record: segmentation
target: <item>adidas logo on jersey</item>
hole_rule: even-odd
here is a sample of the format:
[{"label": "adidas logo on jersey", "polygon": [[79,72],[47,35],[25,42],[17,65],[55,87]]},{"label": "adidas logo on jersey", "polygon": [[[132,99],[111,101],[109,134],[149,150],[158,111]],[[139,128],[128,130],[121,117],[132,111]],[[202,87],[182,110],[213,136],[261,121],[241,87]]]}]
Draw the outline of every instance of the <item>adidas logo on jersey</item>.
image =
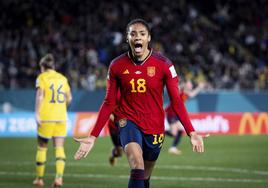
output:
[{"label": "adidas logo on jersey", "polygon": [[124,74],[129,74],[129,72],[127,68],[123,73]]}]

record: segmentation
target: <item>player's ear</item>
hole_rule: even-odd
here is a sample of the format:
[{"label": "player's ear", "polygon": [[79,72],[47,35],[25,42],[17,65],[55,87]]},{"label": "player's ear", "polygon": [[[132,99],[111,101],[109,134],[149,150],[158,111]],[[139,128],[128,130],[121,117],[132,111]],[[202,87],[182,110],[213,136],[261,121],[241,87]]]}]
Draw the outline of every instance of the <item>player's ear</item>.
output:
[{"label": "player's ear", "polygon": [[126,42],[129,43],[129,40],[127,35],[126,38]]},{"label": "player's ear", "polygon": [[151,35],[149,35],[148,38],[148,42],[152,41],[151,40]]}]

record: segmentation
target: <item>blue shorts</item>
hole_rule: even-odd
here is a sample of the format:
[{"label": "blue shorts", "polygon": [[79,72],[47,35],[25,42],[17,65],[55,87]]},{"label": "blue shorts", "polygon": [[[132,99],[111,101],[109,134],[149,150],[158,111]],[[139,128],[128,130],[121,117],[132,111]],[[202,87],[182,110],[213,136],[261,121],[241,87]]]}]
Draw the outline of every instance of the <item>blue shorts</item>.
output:
[{"label": "blue shorts", "polygon": [[124,119],[123,123],[119,121],[120,137],[120,141],[123,148],[125,148],[126,145],[131,142],[135,142],[139,144],[142,149],[143,153],[143,159],[149,161],[156,161],[160,153],[163,144],[164,138],[164,134],[145,134],[141,131],[140,130],[136,124],[129,120]]},{"label": "blue shorts", "polygon": [[169,124],[172,124],[180,120],[176,115],[172,116],[167,116],[167,120]]},{"label": "blue shorts", "polygon": [[109,129],[110,135],[112,142],[115,147],[120,147],[121,145],[119,135],[119,129],[115,126],[117,125],[111,126],[110,124],[112,123],[110,119],[109,123],[109,127],[108,125]]}]

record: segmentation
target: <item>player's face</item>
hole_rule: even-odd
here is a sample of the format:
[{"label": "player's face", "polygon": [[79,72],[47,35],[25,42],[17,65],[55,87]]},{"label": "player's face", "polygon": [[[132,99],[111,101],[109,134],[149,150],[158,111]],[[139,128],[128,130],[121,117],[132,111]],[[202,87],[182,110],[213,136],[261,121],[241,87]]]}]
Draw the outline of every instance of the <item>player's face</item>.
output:
[{"label": "player's face", "polygon": [[140,23],[137,23],[130,26],[127,35],[127,41],[131,49],[133,55],[139,60],[143,60],[146,58],[150,51],[148,48],[148,45],[151,39],[151,37],[147,29],[144,25]]}]

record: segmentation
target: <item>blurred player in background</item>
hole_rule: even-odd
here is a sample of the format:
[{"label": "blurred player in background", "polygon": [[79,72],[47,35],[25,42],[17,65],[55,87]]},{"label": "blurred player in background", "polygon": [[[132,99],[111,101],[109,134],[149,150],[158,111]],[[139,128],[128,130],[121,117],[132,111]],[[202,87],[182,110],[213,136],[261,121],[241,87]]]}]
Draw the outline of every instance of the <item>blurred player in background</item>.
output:
[{"label": "blurred player in background", "polygon": [[[110,117],[108,124],[110,135],[112,142],[113,146],[112,150],[111,155],[109,158],[109,162],[111,166],[114,166],[117,162],[117,158],[121,157],[123,152],[123,149],[120,142],[119,131],[119,127],[116,125],[115,120],[116,118],[114,114],[111,114]],[[119,104],[120,98],[120,92],[118,89],[117,98],[117,102],[115,103]]]},{"label": "blurred player in background", "polygon": [[[166,132],[166,134],[174,137],[174,139],[172,145],[169,149],[168,151],[170,154],[179,155],[182,153],[177,147],[179,144],[181,140],[182,135],[184,131],[184,128],[180,121],[178,116],[177,116],[175,111],[174,111],[172,106],[171,103],[165,108],[166,116],[169,126],[170,130]],[[204,82],[200,82],[197,87],[193,88],[193,85],[191,81],[189,80],[183,81],[180,87],[180,97],[183,102],[186,102],[187,99],[195,97],[200,92],[204,89],[205,85],[205,83]]]},{"label": "blurred player in background", "polygon": [[115,118],[114,114],[111,114],[110,117],[108,124],[110,135],[113,144],[112,153],[111,151],[111,156],[109,158],[109,162],[111,166],[112,166],[116,165],[117,161],[117,158],[121,157],[123,152],[123,149],[120,142],[119,132],[119,128],[118,127],[115,123]]},{"label": "blurred player in background", "polygon": [[[106,96],[102,105],[95,125],[89,136],[85,138],[75,140],[80,142],[80,146],[75,155],[75,159],[79,160],[87,156],[94,144],[97,137],[112,113],[116,114],[116,121],[119,125],[119,134],[121,143],[129,163],[130,169],[130,174],[128,188],[148,188],[150,185],[150,177],[157,159],[160,153],[164,139],[164,123],[163,94],[165,84],[173,107],[180,118],[185,129],[190,138],[193,150],[197,152],[204,152],[203,138],[196,133],[191,123],[184,105],[179,96],[178,79],[175,69],[171,62],[166,58],[160,54],[153,51],[149,46],[151,35],[148,23],[141,19],[135,19],[128,24],[126,29],[127,37],[127,42],[130,48],[129,52],[125,53],[113,60],[109,68],[107,89]],[[119,105],[116,104],[116,98],[118,89],[121,94]]]},{"label": "blurred player in background", "polygon": [[65,161],[64,142],[67,132],[67,128],[66,124],[67,118],[67,106],[71,103],[72,97],[68,81],[63,75],[55,71],[55,63],[54,58],[52,54],[47,54],[41,59],[39,64],[41,69],[41,73],[38,77],[36,81],[36,86],[37,90],[36,97],[36,119],[38,126],[38,135],[37,139],[38,145],[36,156],[36,178],[33,182],[33,184],[39,187],[44,186],[44,182],[43,177],[44,177],[45,167],[47,152],[48,141],[52,138],[55,150],[56,166],[56,176],[54,182],[52,183],[52,187],[62,186],[63,182],[63,176],[65,165]]}]

